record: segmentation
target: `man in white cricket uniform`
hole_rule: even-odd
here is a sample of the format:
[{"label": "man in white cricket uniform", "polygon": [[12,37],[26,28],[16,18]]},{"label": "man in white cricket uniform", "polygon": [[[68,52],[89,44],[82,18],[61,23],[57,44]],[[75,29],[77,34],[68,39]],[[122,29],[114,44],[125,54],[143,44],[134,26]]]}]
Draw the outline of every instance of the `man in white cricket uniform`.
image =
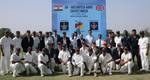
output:
[{"label": "man in white cricket uniform", "polygon": [[92,48],[91,47],[88,51],[88,64],[87,64],[89,72],[87,73],[90,74],[91,74],[92,68],[94,68],[94,75],[96,78],[97,74],[97,70],[98,66],[97,57],[95,53],[94,53]]},{"label": "man in white cricket uniform", "polygon": [[140,53],[139,51],[140,54],[142,66],[142,69],[141,70],[149,71],[149,66],[148,59],[149,45],[149,41],[148,37],[145,37],[145,35],[144,31],[142,31],[140,32],[141,38],[139,39],[138,46],[139,44]]},{"label": "man in white cricket uniform", "polygon": [[42,53],[38,55],[38,68],[40,69],[40,73],[43,78],[45,75],[49,75],[53,73],[52,72],[50,68],[49,67],[49,62],[50,62],[47,55],[46,56],[47,49],[45,48],[43,48]]},{"label": "man in white cricket uniform", "polygon": [[114,40],[116,44],[116,48],[118,44],[122,45],[121,38],[122,40],[122,36],[120,35],[120,31],[118,31],[117,30],[116,35],[114,39]]},{"label": "man in white cricket uniform", "polygon": [[45,41],[45,45],[47,49],[49,47],[49,43],[53,43],[52,44],[54,43],[54,39],[52,35],[51,36],[49,32],[46,32]]},{"label": "man in white cricket uniform", "polygon": [[15,77],[19,76],[19,73],[21,73],[25,71],[25,67],[23,63],[22,64],[21,59],[19,55],[20,53],[20,48],[17,48],[13,54],[11,56],[10,62],[11,61],[10,67],[10,71],[14,72],[13,73],[13,77]]},{"label": "man in white cricket uniform", "polygon": [[38,55],[42,53],[37,47],[36,49],[32,51],[33,61],[33,62],[37,67],[38,63]]},{"label": "man in white cricket uniform", "polygon": [[24,59],[25,59],[25,63],[26,75],[35,74],[37,74],[37,71],[34,65],[37,65],[35,64],[34,64],[33,59],[32,48],[30,47],[29,46],[28,51],[25,56]]},{"label": "man in white cricket uniform", "polygon": [[124,51],[121,56],[120,66],[121,64],[120,72],[128,72],[128,74],[131,74],[132,73],[132,69],[133,65],[134,65],[132,59],[132,55],[130,51],[129,53],[127,46],[126,48],[125,46]]},{"label": "man in white cricket uniform", "polygon": [[13,40],[9,37],[10,32],[8,31],[6,31],[4,36],[0,39],[0,45],[1,53],[2,53],[0,65],[1,65],[1,69],[0,74],[3,75],[4,75],[9,72],[10,64],[10,62],[11,50],[12,52],[11,48],[13,44]]},{"label": "man in white cricket uniform", "polygon": [[66,45],[64,45],[63,48],[59,53],[58,57],[61,63],[63,73],[67,73],[67,69],[68,71],[68,76],[72,76],[71,71],[71,64],[70,60],[71,56],[69,51],[66,49]]},{"label": "man in white cricket uniform", "polygon": [[40,42],[39,37],[38,37],[36,32],[34,30],[33,35],[32,37],[34,42],[33,45],[33,49],[38,48]]},{"label": "man in white cricket uniform", "polygon": [[74,74],[78,74],[79,72],[79,67],[80,69],[80,76],[84,76],[84,69],[85,67],[82,54],[81,54],[79,49],[76,49],[76,53],[73,55],[72,59],[72,63],[74,67]]},{"label": "man in white cricket uniform", "polygon": [[88,46],[92,46],[92,42],[94,42],[94,36],[92,34],[92,30],[88,30],[88,34],[89,33],[85,38],[87,42]]},{"label": "man in white cricket uniform", "polygon": [[89,56],[88,55],[88,47],[87,47],[85,42],[82,42],[82,47],[80,48],[80,52],[83,57],[83,61],[85,66],[86,71],[88,68],[87,64],[89,63],[88,60]]},{"label": "man in white cricket uniform", "polygon": [[101,66],[103,73],[104,74],[109,73],[107,74],[112,75],[112,68],[114,63],[111,55],[109,54],[111,53],[107,53],[105,48],[103,48],[102,51],[102,53],[99,57],[99,62],[101,65]]},{"label": "man in white cricket uniform", "polygon": [[22,51],[22,46],[21,45],[22,39],[20,35],[20,31],[16,31],[16,37],[13,38],[14,47],[14,51],[16,48],[20,48]]}]

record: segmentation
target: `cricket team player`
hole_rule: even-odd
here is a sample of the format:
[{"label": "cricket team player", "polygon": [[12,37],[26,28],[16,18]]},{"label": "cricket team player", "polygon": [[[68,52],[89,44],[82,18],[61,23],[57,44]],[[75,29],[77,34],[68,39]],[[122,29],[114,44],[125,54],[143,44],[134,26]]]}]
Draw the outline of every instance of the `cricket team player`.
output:
[{"label": "cricket team player", "polygon": [[149,41],[148,37],[145,37],[145,35],[144,31],[142,31],[140,32],[141,38],[140,38],[138,43],[139,47],[140,51],[139,51],[141,59],[142,67],[142,69],[140,70],[149,71],[149,66],[148,59],[149,45]]},{"label": "cricket team player", "polygon": [[94,76],[97,76],[98,65],[99,63],[97,61],[97,57],[95,53],[94,53],[92,48],[89,48],[88,52],[89,50],[88,55],[88,64],[87,64],[89,72],[87,73],[90,74],[91,74],[92,69],[94,68]]},{"label": "cricket team player", "polygon": [[81,53],[83,57],[83,61],[85,66],[85,69],[88,70],[88,65],[87,67],[88,63],[88,57],[89,59],[88,53],[88,49],[89,49],[84,41],[82,44],[82,47],[80,49],[80,53]]},{"label": "cricket team player", "polygon": [[1,67],[1,69],[0,74],[3,75],[7,74],[9,72],[10,66],[10,58],[12,50],[13,44],[13,40],[9,37],[10,33],[10,31],[6,31],[4,36],[0,39],[0,49],[2,54],[0,62],[1,61],[0,63]]},{"label": "cricket team player", "polygon": [[20,33],[20,31],[16,31],[16,35],[13,39],[13,44],[14,42],[13,46],[14,44],[14,51],[16,48],[20,48],[22,51],[22,46],[21,45],[22,39]]},{"label": "cricket team player", "polygon": [[38,48],[34,48],[36,49],[32,51],[33,61],[33,62],[35,65],[36,67],[38,64],[38,55],[42,53],[41,52]]},{"label": "cricket team player", "polygon": [[38,55],[38,68],[40,69],[40,73],[43,78],[45,75],[49,75],[53,73],[52,72],[49,66],[49,60],[47,54],[46,56],[47,49],[45,48],[43,48],[42,53]]},{"label": "cricket team player", "polygon": [[80,71],[80,75],[81,77],[84,76],[84,71],[85,67],[83,58],[82,54],[81,54],[79,49],[76,49],[76,52],[74,54],[72,58],[72,62],[74,71],[73,71],[75,75],[79,73],[79,69]]},{"label": "cricket team player", "polygon": [[31,74],[37,74],[37,71],[35,67],[37,65],[33,62],[33,58],[32,49],[30,46],[28,49],[28,51],[25,56],[24,59],[25,59],[24,62],[26,63],[24,63],[26,71],[26,74],[27,76]]},{"label": "cricket team player", "polygon": [[38,37],[36,32],[34,31],[32,35],[34,36],[32,36],[33,40],[33,49],[38,48],[40,41],[39,37]]},{"label": "cricket team player", "polygon": [[129,75],[130,74],[132,73],[132,69],[133,65],[134,65],[132,60],[132,56],[131,52],[129,52],[127,47],[124,47],[124,51],[121,56],[120,67],[121,65],[120,72],[121,72],[125,73],[126,71]]},{"label": "cricket team player", "polygon": [[11,76],[15,77],[19,76],[19,74],[25,71],[25,67],[22,61],[21,60],[20,56],[19,55],[21,50],[19,49],[21,48],[17,48],[13,54],[11,55],[10,62],[11,62],[10,67],[10,71],[12,71],[13,75]]},{"label": "cricket team player", "polygon": [[94,36],[92,34],[92,30],[88,30],[88,36],[87,34],[85,38],[87,42],[88,47],[89,46],[92,46],[92,42],[94,42]]},{"label": "cricket team player", "polygon": [[71,71],[71,64],[70,60],[71,56],[69,51],[67,50],[67,46],[65,45],[63,45],[63,47],[61,51],[59,53],[58,57],[61,63],[63,73],[67,73],[67,69],[68,71],[68,76],[72,76]]},{"label": "cricket team player", "polygon": [[102,70],[103,74],[107,74],[108,73],[110,75],[112,75],[112,68],[114,63],[111,55],[109,54],[111,53],[107,53],[105,48],[102,49],[102,54],[100,54],[99,58],[99,62],[101,65]]}]

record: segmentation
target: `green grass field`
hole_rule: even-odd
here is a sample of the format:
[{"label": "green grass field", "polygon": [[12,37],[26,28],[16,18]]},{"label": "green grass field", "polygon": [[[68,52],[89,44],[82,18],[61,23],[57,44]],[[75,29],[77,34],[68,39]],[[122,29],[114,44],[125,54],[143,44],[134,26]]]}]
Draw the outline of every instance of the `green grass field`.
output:
[{"label": "green grass field", "polygon": [[100,75],[98,77],[90,76],[86,76],[82,77],[78,76],[69,77],[66,75],[64,75],[60,74],[62,75],[58,74],[59,75],[45,76],[47,77],[36,76],[22,77],[13,78],[11,75],[0,76],[0,80],[149,80],[150,78],[150,73],[140,74],[135,74],[131,75],[123,74],[115,73],[111,76],[107,76],[109,75],[104,76]]}]

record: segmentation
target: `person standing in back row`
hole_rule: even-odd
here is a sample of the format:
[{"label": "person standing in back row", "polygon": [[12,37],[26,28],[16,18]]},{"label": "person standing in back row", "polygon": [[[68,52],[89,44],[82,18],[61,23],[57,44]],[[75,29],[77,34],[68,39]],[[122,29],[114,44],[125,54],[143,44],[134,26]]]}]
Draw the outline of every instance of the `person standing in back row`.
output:
[{"label": "person standing in back row", "polygon": [[141,37],[138,42],[139,48],[140,52],[139,50],[142,64],[142,66],[141,70],[143,71],[143,70],[145,71],[149,71],[148,56],[149,48],[149,41],[148,37],[145,37],[145,35],[144,31],[141,31],[140,33]]},{"label": "person standing in back row", "polygon": [[141,69],[141,61],[139,51],[139,47],[138,43],[140,36],[139,37],[136,33],[136,30],[134,29],[133,28],[132,33],[130,39],[130,44],[132,56],[133,62],[135,62],[134,57],[136,56],[138,67],[138,69]]},{"label": "person standing in back row", "polygon": [[31,48],[33,47],[33,43],[34,43],[33,39],[31,35],[31,32],[28,30],[26,33],[25,37],[23,39],[21,44],[23,49],[23,52],[27,53],[28,51],[28,47],[32,47]]},{"label": "person standing in back row", "polygon": [[0,48],[2,55],[0,64],[1,66],[0,74],[3,75],[7,74],[9,72],[10,66],[10,61],[11,51],[14,51],[12,50],[11,50],[13,46],[13,41],[10,37],[10,31],[6,31],[4,36],[0,39]]}]

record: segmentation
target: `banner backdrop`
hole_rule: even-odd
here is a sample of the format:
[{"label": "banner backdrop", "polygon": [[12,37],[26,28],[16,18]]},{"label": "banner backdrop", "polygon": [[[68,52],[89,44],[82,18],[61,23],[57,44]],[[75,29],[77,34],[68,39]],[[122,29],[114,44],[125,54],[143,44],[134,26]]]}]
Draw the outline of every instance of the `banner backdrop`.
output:
[{"label": "banner backdrop", "polygon": [[90,29],[93,30],[93,34],[96,39],[99,33],[101,33],[103,37],[103,39],[106,38],[106,1],[104,0],[52,0],[52,30],[57,30],[60,35],[63,32],[67,32],[68,36],[71,36],[71,32],[72,34],[75,30],[76,31],[79,33],[81,32],[84,36],[88,34],[88,30]]}]

